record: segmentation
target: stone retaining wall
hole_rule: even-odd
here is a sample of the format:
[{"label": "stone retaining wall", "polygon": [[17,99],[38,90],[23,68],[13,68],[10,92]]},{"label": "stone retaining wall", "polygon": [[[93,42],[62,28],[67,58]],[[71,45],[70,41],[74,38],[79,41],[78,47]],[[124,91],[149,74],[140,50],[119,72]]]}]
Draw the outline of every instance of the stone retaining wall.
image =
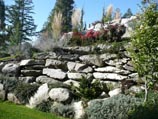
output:
[{"label": "stone retaining wall", "polygon": [[[0,72],[7,75],[11,76],[15,76],[23,82],[28,83],[36,83],[41,84],[36,94],[30,98],[29,103],[29,107],[34,107],[42,101],[50,98],[55,101],[60,102],[66,102],[72,99],[71,94],[69,90],[65,88],[61,88],[61,87],[49,89],[47,84],[55,84],[53,85],[60,84],[73,85],[79,88],[80,84],[80,79],[84,77],[88,79],[98,80],[105,83],[111,87],[108,95],[111,97],[120,93],[121,93],[121,83],[124,79],[124,81],[133,81],[137,82],[138,78],[138,74],[134,70],[131,63],[131,59],[128,55],[127,51],[125,49],[127,45],[119,48],[117,53],[111,52],[112,48],[116,48],[112,45],[108,45],[100,44],[95,46],[75,47],[71,47],[57,48],[53,50],[55,51],[44,53],[40,53],[36,54],[33,59],[27,59],[19,61],[0,62]],[[137,92],[141,91],[143,89],[139,86],[133,86],[131,85],[129,90]],[[0,83],[0,96],[3,89],[3,84]],[[37,101],[38,98],[41,101]],[[74,104],[77,105],[76,101]]]}]

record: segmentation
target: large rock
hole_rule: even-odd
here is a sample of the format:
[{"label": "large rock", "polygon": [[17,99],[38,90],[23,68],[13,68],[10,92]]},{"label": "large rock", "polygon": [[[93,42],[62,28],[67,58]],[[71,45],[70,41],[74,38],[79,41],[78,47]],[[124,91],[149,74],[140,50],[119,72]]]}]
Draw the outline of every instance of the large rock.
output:
[{"label": "large rock", "polygon": [[109,51],[107,50],[111,49],[112,45],[106,44],[98,44],[95,49],[100,49],[100,51]]},{"label": "large rock", "polygon": [[75,71],[75,69],[76,63],[74,62],[68,62],[67,65],[69,71]]},{"label": "large rock", "polygon": [[69,71],[83,72],[86,73],[92,72],[94,70],[89,66],[88,66],[85,64],[73,62],[68,62],[67,65]]},{"label": "large rock", "polygon": [[130,66],[126,64],[123,66],[124,69],[129,71],[134,72],[134,67]]},{"label": "large rock", "polygon": [[68,80],[64,82],[63,83],[70,86],[72,86],[79,87],[80,85],[81,84],[77,81],[73,80]]},{"label": "large rock", "polygon": [[21,103],[15,95],[16,94],[10,93],[8,93],[7,96],[8,101],[12,102],[16,104],[21,104]]},{"label": "large rock", "polygon": [[0,83],[0,90],[3,90],[4,86],[4,85]]},{"label": "large rock", "polygon": [[58,55],[54,52],[49,52],[49,54],[44,58],[46,58],[49,59],[47,58],[53,59],[57,59],[58,57]]},{"label": "large rock", "polygon": [[65,62],[57,60],[49,59],[47,59],[46,62],[45,66],[49,68],[61,69],[66,70],[67,69],[66,64]]},{"label": "large rock", "polygon": [[2,68],[6,65],[5,64],[4,62],[0,62],[0,72],[2,72]]},{"label": "large rock", "polygon": [[25,77],[19,77],[19,80],[25,83],[31,83],[35,82],[35,77],[29,76]]},{"label": "large rock", "polygon": [[40,76],[36,78],[36,82],[38,83],[42,83],[53,84],[57,84],[55,85],[59,84],[63,83],[52,78],[45,76]]},{"label": "large rock", "polygon": [[40,70],[21,70],[21,74],[24,76],[32,76],[36,77],[42,74],[42,71]]},{"label": "large rock", "polygon": [[115,89],[111,91],[109,91],[109,96],[112,97],[121,93],[121,88],[116,88],[118,89]]},{"label": "large rock", "polygon": [[84,117],[85,113],[83,105],[83,101],[78,101],[80,102],[75,102],[73,103],[74,113],[75,111],[74,119],[82,119],[80,118]]},{"label": "large rock", "polygon": [[66,47],[66,49],[74,53],[78,54],[82,55],[80,54],[85,54],[91,52],[93,50],[93,46],[75,46],[73,47]]},{"label": "large rock", "polygon": [[112,73],[101,73],[95,72],[97,73],[93,73],[94,78],[98,79],[102,79],[113,80],[122,80],[127,78],[127,76],[123,76],[118,74]]},{"label": "large rock", "polygon": [[124,70],[120,69],[115,67],[109,66],[105,67],[97,68],[94,70],[98,72],[113,73],[124,74],[129,74],[131,72]]},{"label": "large rock", "polygon": [[49,97],[53,100],[59,102],[66,102],[70,100],[71,99],[70,92],[68,89],[62,88],[55,88],[51,89],[49,93]]},{"label": "large rock", "polygon": [[140,78],[139,77],[138,73],[133,73],[129,75],[129,78],[135,81],[136,81]]},{"label": "large rock", "polygon": [[64,54],[66,55],[61,55],[57,58],[60,60],[74,61],[78,60],[79,56],[78,54]]},{"label": "large rock", "polygon": [[122,86],[121,82],[109,81],[103,81],[104,84],[105,82],[109,90],[114,90],[112,89],[120,88]]},{"label": "large rock", "polygon": [[34,96],[31,97],[29,101],[29,105],[27,105],[28,107],[33,108],[35,107],[43,101],[47,101],[48,97],[49,99],[48,93],[49,89],[47,84],[46,83],[42,85],[38,88],[38,89]]},{"label": "large rock", "polygon": [[132,86],[129,90],[130,92],[135,93],[140,93],[144,91],[144,89],[140,86]]},{"label": "large rock", "polygon": [[44,65],[45,63],[45,61],[43,60],[39,60],[29,59],[25,59],[27,60],[23,60],[20,62],[20,66],[24,66],[37,65]]},{"label": "large rock", "polygon": [[57,79],[61,79],[61,80],[66,78],[66,76],[67,76],[65,72],[64,72],[60,69],[54,69],[46,68],[44,69],[43,70],[43,74],[45,74],[53,78]]},{"label": "large rock", "polygon": [[10,64],[6,64],[2,69],[2,72],[5,74],[12,76],[18,76],[19,74],[20,68],[19,64],[13,63],[8,63]]},{"label": "large rock", "polygon": [[100,60],[101,58],[104,62],[105,61],[117,58],[117,55],[115,54],[105,53],[107,54],[101,54],[100,56]]},{"label": "large rock", "polygon": [[5,100],[5,91],[2,89],[4,89],[4,85],[0,83],[0,99]]},{"label": "large rock", "polygon": [[87,77],[87,75],[83,73],[67,73],[69,79],[82,79],[83,77]]},{"label": "large rock", "polygon": [[119,59],[115,59],[113,60],[109,60],[105,61],[105,65],[106,64],[110,66],[114,66],[119,68],[122,67],[123,64],[122,61],[118,60]]},{"label": "large rock", "polygon": [[5,94],[6,94],[4,90],[0,90],[0,98],[1,100],[5,100]]},{"label": "large rock", "polygon": [[89,64],[99,66],[103,66],[104,62],[102,61],[98,55],[94,55],[93,54],[89,55],[84,55],[79,57],[80,60],[87,64]]}]

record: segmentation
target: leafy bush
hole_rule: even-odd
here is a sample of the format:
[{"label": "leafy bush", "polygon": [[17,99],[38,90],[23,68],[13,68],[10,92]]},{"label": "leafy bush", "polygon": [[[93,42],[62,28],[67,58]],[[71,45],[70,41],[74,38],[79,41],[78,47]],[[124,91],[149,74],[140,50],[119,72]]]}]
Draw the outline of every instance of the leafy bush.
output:
[{"label": "leafy bush", "polygon": [[86,111],[87,119],[128,119],[128,114],[127,114],[129,110],[133,109],[135,105],[140,105],[142,101],[142,99],[133,97],[131,96],[127,96],[120,94],[121,95],[114,96],[105,100],[95,100],[92,102],[90,104],[86,109]]},{"label": "leafy bush", "polygon": [[58,103],[54,102],[56,103],[51,107],[51,112],[61,116],[73,119],[75,113],[73,107],[70,105],[65,105]]},{"label": "leafy bush", "polygon": [[153,85],[158,78],[156,71],[157,73],[158,71],[158,60],[157,62],[158,56],[158,47],[157,49],[158,44],[157,39],[158,41],[158,35],[156,31],[158,31],[158,7],[157,3],[153,3],[153,1],[151,1],[150,5],[146,6],[148,7],[143,7],[143,14],[140,15],[140,24],[138,24],[138,25],[132,36],[132,39],[131,44],[129,50],[133,63],[135,69],[138,73],[140,78],[144,77],[143,78],[145,82],[145,92],[146,92],[144,101],[146,101],[147,100],[148,90],[151,86],[152,88],[151,84]]},{"label": "leafy bush", "polygon": [[[144,102],[146,103],[141,105],[135,106],[135,108],[133,110],[129,111],[129,119],[157,119],[158,115],[158,94],[155,92],[151,92],[149,93],[149,97],[147,101],[148,102]],[[143,95],[144,97],[144,94]]]},{"label": "leafy bush", "polygon": [[37,109],[43,112],[50,112],[51,110],[51,108],[52,102],[48,100],[49,101],[44,101],[36,106],[36,110]]},{"label": "leafy bush", "polygon": [[24,103],[24,104],[29,102],[29,98],[34,95],[37,90],[39,86],[40,85],[34,84],[30,85],[32,84],[21,83],[16,87],[15,94],[20,101],[20,102]]},{"label": "leafy bush", "polygon": [[83,77],[80,82],[80,87],[75,89],[77,90],[76,91],[81,98],[87,99],[89,100],[94,99],[99,97],[103,91],[108,92],[109,90],[107,88],[105,82],[104,84],[99,81],[95,80],[97,81],[93,82],[92,81],[91,79],[87,79]]}]

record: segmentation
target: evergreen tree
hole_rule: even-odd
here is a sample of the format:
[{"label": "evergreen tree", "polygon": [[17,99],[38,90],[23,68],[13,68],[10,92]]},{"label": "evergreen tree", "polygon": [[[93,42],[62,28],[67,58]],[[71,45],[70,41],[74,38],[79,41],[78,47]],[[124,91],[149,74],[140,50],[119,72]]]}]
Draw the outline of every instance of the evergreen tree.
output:
[{"label": "evergreen tree", "polygon": [[5,5],[3,0],[0,0],[0,31],[4,29],[5,25],[4,20],[5,22]]},{"label": "evergreen tree", "polygon": [[[7,35],[5,33],[5,5],[3,0],[0,0],[0,50],[3,51],[5,46],[6,46],[5,43]],[[1,52],[0,54],[1,56]]]},{"label": "evergreen tree", "polygon": [[51,32],[52,30],[51,28],[53,19],[55,14],[55,13],[59,13],[59,12],[61,13],[63,17],[62,24],[62,30],[60,31],[65,32],[67,32],[72,30],[71,18],[74,6],[73,7],[74,1],[75,0],[56,0],[55,6],[54,9],[53,8],[48,19],[48,21],[44,27],[45,27],[44,30]]},{"label": "evergreen tree", "polygon": [[80,22],[81,28],[81,32],[84,28],[83,18],[84,16],[84,11],[82,7],[81,14],[81,18]]},{"label": "evergreen tree", "polygon": [[35,26],[33,17],[30,14],[34,13],[32,12],[33,6],[33,2],[29,0],[15,0],[15,4],[10,6],[11,7],[8,7],[7,13],[7,17],[8,23],[9,21],[8,27],[10,30],[10,37],[9,39],[13,45],[18,45],[20,49],[21,45],[21,43],[26,41],[29,40],[30,40],[30,36],[36,35],[35,34],[35,30],[36,26]]},{"label": "evergreen tree", "polygon": [[124,14],[122,18],[131,18],[129,17],[133,16],[133,14],[130,8],[128,8],[127,12]]},{"label": "evergreen tree", "polygon": [[58,12],[56,13],[61,12],[61,13],[63,17],[63,21],[62,25],[63,27],[62,28],[62,32],[67,32],[72,30],[71,19],[73,8],[74,0],[57,0],[55,4],[55,6],[54,11]]}]

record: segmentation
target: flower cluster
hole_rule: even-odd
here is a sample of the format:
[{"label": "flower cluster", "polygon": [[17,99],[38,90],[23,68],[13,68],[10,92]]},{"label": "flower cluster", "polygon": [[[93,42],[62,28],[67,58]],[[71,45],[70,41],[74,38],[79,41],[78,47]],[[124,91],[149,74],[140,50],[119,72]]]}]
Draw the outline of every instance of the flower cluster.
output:
[{"label": "flower cluster", "polygon": [[121,40],[121,36],[125,33],[125,27],[123,25],[119,25],[115,24],[117,25],[109,25],[105,28],[100,29],[102,30],[96,31],[92,29],[85,32],[81,32],[77,31],[78,30],[73,31],[73,33],[72,37],[70,41],[70,45],[72,43],[75,43],[77,45],[82,45],[83,42],[90,42],[88,43],[99,41],[97,40],[108,41],[117,41]]}]

